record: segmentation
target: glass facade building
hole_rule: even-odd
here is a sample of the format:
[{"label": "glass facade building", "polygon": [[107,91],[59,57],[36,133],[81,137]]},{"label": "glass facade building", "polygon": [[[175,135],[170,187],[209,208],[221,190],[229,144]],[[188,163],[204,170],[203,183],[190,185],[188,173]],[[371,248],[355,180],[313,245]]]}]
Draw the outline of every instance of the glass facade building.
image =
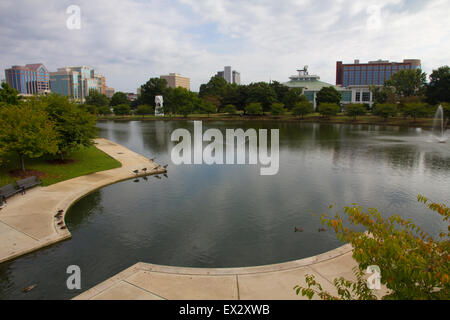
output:
[{"label": "glass facade building", "polygon": [[57,71],[50,74],[50,87],[52,92],[72,98],[84,101],[90,90],[96,90],[101,93],[103,93],[103,88],[105,84],[105,79],[103,76],[95,74],[94,69],[86,66],[79,67],[71,67],[59,68]]},{"label": "glass facade building", "polygon": [[372,61],[366,64],[360,64],[358,59],[352,64],[344,64],[340,61],[337,62],[336,71],[336,85],[344,87],[377,85],[382,86],[386,80],[390,79],[393,74],[401,70],[418,69],[421,67],[421,61],[416,59],[409,59],[402,62],[392,62],[380,60],[376,61]]},{"label": "glass facade building", "polygon": [[42,94],[49,92],[50,88],[49,77],[49,72],[43,64],[37,63],[39,64],[28,64],[25,66],[13,66],[9,69],[5,69],[5,79],[7,83],[21,94],[26,95],[33,95]]}]

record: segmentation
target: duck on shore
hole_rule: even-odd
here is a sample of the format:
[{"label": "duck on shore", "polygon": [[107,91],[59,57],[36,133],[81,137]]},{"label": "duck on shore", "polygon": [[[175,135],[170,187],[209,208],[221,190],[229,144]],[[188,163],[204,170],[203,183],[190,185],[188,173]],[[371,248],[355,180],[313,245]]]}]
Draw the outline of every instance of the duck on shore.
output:
[{"label": "duck on shore", "polygon": [[301,228],[295,227],[294,230],[296,232],[302,232],[305,231]]}]

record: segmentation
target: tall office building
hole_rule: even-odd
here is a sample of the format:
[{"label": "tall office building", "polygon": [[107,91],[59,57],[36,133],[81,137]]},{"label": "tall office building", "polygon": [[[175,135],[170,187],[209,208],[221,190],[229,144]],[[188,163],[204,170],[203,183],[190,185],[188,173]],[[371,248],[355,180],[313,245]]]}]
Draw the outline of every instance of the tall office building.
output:
[{"label": "tall office building", "polygon": [[99,74],[94,74],[94,78],[98,79],[97,80],[98,91],[102,94],[105,94],[106,90],[106,84],[105,77]]},{"label": "tall office building", "polygon": [[370,85],[383,85],[386,80],[390,79],[393,74],[401,70],[414,69],[419,69],[421,66],[421,60],[415,59],[406,59],[402,62],[391,62],[384,60],[371,61],[365,64],[361,64],[359,60],[355,60],[353,64],[343,64],[342,61],[338,61],[336,67],[336,85],[346,87],[352,87],[356,86],[363,87],[367,87]]},{"label": "tall office building", "polygon": [[165,79],[167,81],[168,87],[173,88],[182,87],[188,90],[190,90],[190,78],[182,76],[182,75],[174,73],[170,73],[169,75],[161,75],[160,77],[161,79]]},{"label": "tall office building", "polygon": [[57,72],[50,73],[50,83],[51,91],[62,95],[81,100],[83,102],[88,95],[90,90],[95,90],[102,92],[105,81],[103,76],[99,75],[95,75],[94,69],[86,66],[82,66],[78,67],[71,67],[59,68]]},{"label": "tall office building", "polygon": [[240,73],[236,71],[233,71],[231,66],[225,66],[224,69],[224,71],[219,71],[217,74],[217,76],[224,78],[227,82],[227,83],[236,84],[240,85]]},{"label": "tall office building", "polygon": [[12,66],[12,68],[5,70],[6,82],[13,88],[17,90],[20,94],[27,95],[31,95],[44,94],[49,92],[50,88],[49,77],[49,73],[45,66],[41,63],[37,63],[35,64],[28,64],[25,66]]},{"label": "tall office building", "polygon": [[107,86],[105,86],[105,94],[108,98],[112,98],[113,94],[114,96],[115,90],[116,89]]}]

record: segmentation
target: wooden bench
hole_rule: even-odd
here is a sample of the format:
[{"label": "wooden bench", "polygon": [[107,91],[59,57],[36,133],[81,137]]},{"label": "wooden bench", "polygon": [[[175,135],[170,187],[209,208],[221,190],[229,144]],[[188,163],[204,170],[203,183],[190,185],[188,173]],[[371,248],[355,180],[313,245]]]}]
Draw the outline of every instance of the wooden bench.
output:
[{"label": "wooden bench", "polygon": [[6,204],[8,198],[22,191],[13,183],[12,183],[10,184],[9,184],[0,188],[0,206],[4,201]]},{"label": "wooden bench", "polygon": [[37,178],[36,176],[32,176],[18,181],[16,182],[20,192],[22,192],[22,194],[25,194],[26,190],[36,186],[42,184],[42,180]]}]

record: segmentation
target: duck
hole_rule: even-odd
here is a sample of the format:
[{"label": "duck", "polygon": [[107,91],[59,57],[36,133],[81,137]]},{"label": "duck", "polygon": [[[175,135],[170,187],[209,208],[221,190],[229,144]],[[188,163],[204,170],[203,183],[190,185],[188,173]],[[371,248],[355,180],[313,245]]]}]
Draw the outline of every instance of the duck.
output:
[{"label": "duck", "polygon": [[151,161],[154,162],[156,159],[157,158],[148,159]]},{"label": "duck", "polygon": [[299,228],[295,227],[294,231],[297,232],[302,232],[305,231],[301,228]]},{"label": "duck", "polygon": [[147,170],[147,168],[144,168],[142,170],[145,174]]},{"label": "duck", "polygon": [[320,228],[319,227],[318,232],[325,232],[328,230],[324,228]]},{"label": "duck", "polygon": [[168,178],[168,177],[167,173],[165,173],[162,175],[166,178]]},{"label": "duck", "polygon": [[64,224],[64,222],[62,221],[60,222],[56,225],[60,226]]},{"label": "duck", "polygon": [[168,165],[167,164],[162,167],[165,169],[167,169]]},{"label": "duck", "polygon": [[68,228],[65,226],[63,226],[59,229],[64,230]]},{"label": "duck", "polygon": [[34,289],[37,285],[35,284],[32,285],[27,287],[22,290],[24,293],[27,293]]},{"label": "duck", "polygon": [[140,170],[134,170],[133,173],[136,173],[134,174],[138,175],[139,171]]},{"label": "duck", "polygon": [[161,177],[157,175],[155,175],[155,178],[160,179],[161,179]]}]

